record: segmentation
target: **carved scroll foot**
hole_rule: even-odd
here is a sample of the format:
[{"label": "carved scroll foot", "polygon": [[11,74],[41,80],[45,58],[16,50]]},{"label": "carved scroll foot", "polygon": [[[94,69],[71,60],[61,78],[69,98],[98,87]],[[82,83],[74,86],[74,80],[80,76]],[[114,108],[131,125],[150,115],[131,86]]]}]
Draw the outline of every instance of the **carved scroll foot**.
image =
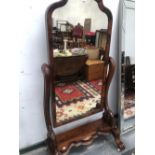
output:
[{"label": "carved scroll foot", "polygon": [[120,138],[120,133],[118,128],[114,128],[113,130],[112,128],[112,134],[115,140],[116,145],[119,152],[124,150],[125,149],[125,145],[123,143]]},{"label": "carved scroll foot", "polygon": [[54,133],[50,133],[48,134],[47,143],[48,149],[50,153],[50,155],[59,155],[57,149],[56,148],[56,144],[55,137]]},{"label": "carved scroll foot", "polygon": [[53,140],[49,138],[47,141],[48,145],[48,150],[50,154],[51,155],[58,155],[58,153],[54,145],[54,144]]}]

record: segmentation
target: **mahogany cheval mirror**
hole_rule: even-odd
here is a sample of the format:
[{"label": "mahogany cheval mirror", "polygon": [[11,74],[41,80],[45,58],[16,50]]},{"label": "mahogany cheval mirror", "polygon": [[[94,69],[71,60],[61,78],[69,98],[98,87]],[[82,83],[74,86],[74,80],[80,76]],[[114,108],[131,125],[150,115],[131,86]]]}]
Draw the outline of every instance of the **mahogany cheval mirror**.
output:
[{"label": "mahogany cheval mirror", "polygon": [[[116,125],[113,114],[108,105],[108,91],[114,72],[115,67],[113,58],[109,56],[112,27],[112,14],[110,10],[104,6],[102,0],[61,0],[49,6],[46,12],[46,27],[47,33],[48,53],[49,63],[41,65],[44,76],[44,111],[46,126],[48,131],[47,138],[48,147],[52,155],[59,155],[68,153],[72,146],[76,146],[90,144],[98,136],[105,133],[110,133],[113,135],[118,150],[125,150],[125,145],[121,142],[119,130]],[[102,118],[85,124],[59,134],[55,134],[54,129],[61,126],[74,121],[91,116],[99,112],[103,113]]]}]

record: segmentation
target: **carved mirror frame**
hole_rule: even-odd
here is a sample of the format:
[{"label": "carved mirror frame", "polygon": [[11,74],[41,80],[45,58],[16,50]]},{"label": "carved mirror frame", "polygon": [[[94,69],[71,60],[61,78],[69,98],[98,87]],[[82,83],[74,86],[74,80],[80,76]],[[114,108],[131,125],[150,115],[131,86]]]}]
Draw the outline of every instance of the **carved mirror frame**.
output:
[{"label": "carved mirror frame", "polygon": [[[104,70],[103,85],[104,89],[102,89],[101,98],[101,109],[90,114],[84,115],[75,120],[86,117],[95,113],[102,111],[103,109],[108,110],[108,89],[110,84],[110,80],[109,82],[106,82],[107,75],[107,71],[109,60],[109,56],[111,37],[112,27],[112,23],[113,19],[111,11],[106,7],[104,5],[102,0],[95,0],[97,3],[100,10],[107,15],[108,19],[107,37],[106,42],[104,61]],[[52,28],[53,24],[52,19],[52,15],[54,11],[55,10],[59,8],[64,6],[68,1],[69,0],[61,0],[49,6],[46,12],[46,25],[47,35],[48,47],[48,51],[49,65],[53,74],[54,70],[54,63],[53,52],[52,37],[53,39],[52,32]],[[51,90],[52,98],[51,96],[52,104],[52,111],[53,123],[55,127],[60,125],[62,124],[57,125],[59,124],[56,123],[56,109],[54,104],[55,96],[54,97],[55,91],[54,80],[54,76],[52,73],[51,78]],[[72,121],[74,121],[73,119]]]}]

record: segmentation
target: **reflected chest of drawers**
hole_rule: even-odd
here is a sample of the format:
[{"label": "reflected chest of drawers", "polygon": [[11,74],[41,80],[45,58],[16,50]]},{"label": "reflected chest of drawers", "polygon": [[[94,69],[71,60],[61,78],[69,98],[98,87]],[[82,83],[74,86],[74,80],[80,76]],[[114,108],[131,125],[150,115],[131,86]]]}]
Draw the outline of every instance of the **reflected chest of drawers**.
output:
[{"label": "reflected chest of drawers", "polygon": [[95,80],[103,78],[103,73],[104,65],[104,61],[100,60],[87,60],[86,63],[85,70],[86,78],[88,81]]}]

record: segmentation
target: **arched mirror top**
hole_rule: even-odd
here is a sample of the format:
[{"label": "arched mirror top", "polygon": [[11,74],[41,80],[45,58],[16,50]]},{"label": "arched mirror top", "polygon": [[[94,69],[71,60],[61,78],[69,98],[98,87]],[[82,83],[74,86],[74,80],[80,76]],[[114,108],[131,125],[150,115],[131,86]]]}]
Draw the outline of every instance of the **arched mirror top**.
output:
[{"label": "arched mirror top", "polygon": [[[112,21],[112,14],[110,10],[104,5],[103,0],[73,0],[76,1],[80,1],[84,3],[88,1],[96,1],[96,3],[97,3],[99,8],[101,11],[106,13],[108,17],[109,21]],[[71,1],[69,0],[61,0],[52,4],[47,8],[46,13],[47,17],[50,16],[51,16],[51,15],[55,9],[59,8],[67,4],[67,2]]]},{"label": "arched mirror top", "polygon": [[[62,26],[64,24],[70,24],[71,28],[76,26],[79,24],[84,27],[84,23],[86,23],[86,28],[90,30],[91,32],[96,33],[95,44],[102,44],[100,43],[96,43],[97,37],[97,31],[102,30],[102,33],[98,33],[101,34],[103,33],[106,34],[106,41],[102,42],[104,51],[104,58],[105,64],[108,63],[109,57],[110,43],[111,39],[112,23],[112,14],[110,10],[106,7],[105,6],[102,0],[61,0],[55,3],[54,3],[47,8],[46,13],[47,34],[49,46],[49,59],[50,65],[51,63],[53,55],[53,49],[55,49],[54,44],[52,41],[53,37],[52,32],[53,32],[53,28],[58,28],[63,29],[61,30],[66,29],[65,26]],[[62,27],[60,28],[60,24],[61,24]],[[63,48],[65,47],[61,47],[59,48]]]}]

